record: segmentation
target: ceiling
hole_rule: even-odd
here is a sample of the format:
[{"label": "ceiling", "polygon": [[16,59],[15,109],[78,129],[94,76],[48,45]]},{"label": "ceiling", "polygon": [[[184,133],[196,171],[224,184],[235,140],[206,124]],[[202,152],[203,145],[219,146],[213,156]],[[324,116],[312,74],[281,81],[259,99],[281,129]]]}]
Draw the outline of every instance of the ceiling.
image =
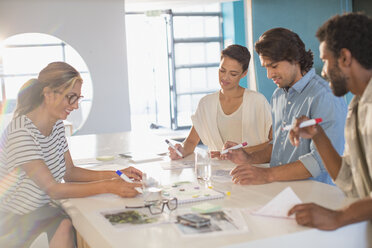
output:
[{"label": "ceiling", "polygon": [[126,12],[131,11],[142,11],[155,10],[159,10],[183,7],[189,7],[195,5],[203,5],[221,2],[226,2],[233,1],[235,0],[124,0],[125,4],[125,8]]}]

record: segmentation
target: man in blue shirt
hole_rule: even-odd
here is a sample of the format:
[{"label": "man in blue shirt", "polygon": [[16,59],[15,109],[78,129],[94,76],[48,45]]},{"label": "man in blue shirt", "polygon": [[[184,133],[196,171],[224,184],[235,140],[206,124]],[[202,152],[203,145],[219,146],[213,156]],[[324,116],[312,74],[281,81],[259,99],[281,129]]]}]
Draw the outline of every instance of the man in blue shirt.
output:
[{"label": "man in blue shirt", "polygon": [[[325,183],[332,183],[331,179],[324,166],[312,140],[303,140],[298,147],[292,146],[289,139],[288,131],[282,128],[292,124],[298,117],[305,115],[312,119],[321,117],[324,121],[320,124],[324,130],[339,154],[342,154],[344,147],[344,128],[347,108],[344,99],[334,96],[327,82],[315,73],[313,66],[313,55],[311,50],[306,51],[304,44],[297,34],[287,29],[281,28],[275,28],[265,32],[255,44],[255,48],[260,57],[261,65],[266,68],[268,77],[278,86],[271,99],[273,140],[265,149],[248,154],[242,149],[229,151],[223,158],[228,159],[239,165],[231,171],[234,183],[245,184],[262,184],[277,181],[297,180],[310,178]],[[270,168],[260,168],[250,165],[270,162]],[[236,145],[232,142],[226,142],[224,149]]]}]

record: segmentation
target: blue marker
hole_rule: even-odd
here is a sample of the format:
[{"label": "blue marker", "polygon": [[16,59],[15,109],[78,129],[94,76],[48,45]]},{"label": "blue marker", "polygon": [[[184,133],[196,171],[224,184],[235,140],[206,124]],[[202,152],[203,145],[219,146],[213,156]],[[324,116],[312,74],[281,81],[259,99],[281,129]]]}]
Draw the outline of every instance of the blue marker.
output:
[{"label": "blue marker", "polygon": [[133,183],[134,182],[123,173],[119,170],[117,170],[116,173],[117,174],[125,181],[129,183]]}]

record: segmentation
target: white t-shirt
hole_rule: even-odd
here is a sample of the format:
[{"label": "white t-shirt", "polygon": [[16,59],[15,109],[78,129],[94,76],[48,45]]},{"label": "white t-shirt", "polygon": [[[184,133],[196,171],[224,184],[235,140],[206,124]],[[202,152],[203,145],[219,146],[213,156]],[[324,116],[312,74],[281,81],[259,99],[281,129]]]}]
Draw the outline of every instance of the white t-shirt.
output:
[{"label": "white t-shirt", "polygon": [[219,102],[217,114],[217,124],[219,132],[223,142],[224,143],[227,141],[232,141],[237,143],[241,143],[243,142],[242,137],[242,106],[243,104],[240,105],[236,111],[228,115],[224,113],[220,102]]},{"label": "white t-shirt", "polygon": [[[234,130],[234,132],[239,130],[241,133],[241,140],[248,142],[248,146],[253,146],[261,144],[269,140],[269,133],[272,123],[270,106],[263,95],[254,91],[245,89],[241,106],[242,115],[240,129],[234,126],[230,126],[229,131]],[[194,115],[191,116],[193,125],[201,140],[209,149],[214,151],[221,150],[224,144],[223,138],[221,137],[218,125],[218,121],[219,95],[219,91],[205,96],[199,101],[197,109]]]},{"label": "white t-shirt", "polygon": [[21,214],[26,214],[50,202],[50,197],[31,180],[21,168],[20,166],[33,160],[43,160],[57,182],[61,182],[64,176],[66,170],[65,165],[64,153],[68,151],[68,145],[66,141],[64,125],[62,120],[57,121],[53,128],[51,134],[47,137],[41,134],[31,120],[23,115],[12,120],[8,127],[1,136],[0,145],[0,211]]}]

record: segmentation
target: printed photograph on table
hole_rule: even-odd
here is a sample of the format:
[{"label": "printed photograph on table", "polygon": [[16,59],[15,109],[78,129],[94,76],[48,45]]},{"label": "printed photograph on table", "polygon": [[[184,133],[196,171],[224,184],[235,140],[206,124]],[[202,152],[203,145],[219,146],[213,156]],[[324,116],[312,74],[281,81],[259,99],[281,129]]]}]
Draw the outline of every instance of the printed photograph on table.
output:
[{"label": "printed photograph on table", "polygon": [[100,213],[107,221],[112,226],[116,228],[129,228],[154,225],[162,224],[167,222],[165,217],[161,214],[155,215],[151,214],[147,208],[141,209],[121,209],[106,211]]},{"label": "printed photograph on table", "polygon": [[[181,235],[187,237],[191,237],[197,235],[218,235],[228,233],[230,234],[235,232],[238,233],[244,232],[248,232],[248,227],[239,209],[225,209],[222,211],[218,211],[207,213],[198,214],[202,217],[210,219],[210,224],[197,227],[190,225],[186,224],[182,221],[176,223],[177,229]],[[186,215],[179,210],[178,216]]]}]

